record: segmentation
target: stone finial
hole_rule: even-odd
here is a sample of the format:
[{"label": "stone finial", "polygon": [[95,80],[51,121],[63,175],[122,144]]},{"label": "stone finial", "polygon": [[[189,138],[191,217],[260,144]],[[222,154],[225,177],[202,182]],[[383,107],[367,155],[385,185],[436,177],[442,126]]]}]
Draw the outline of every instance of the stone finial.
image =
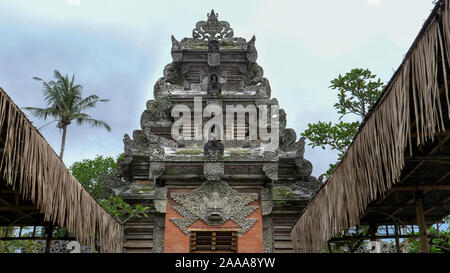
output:
[{"label": "stone finial", "polygon": [[216,13],[212,9],[210,14],[209,12],[207,21],[201,21],[197,22],[196,27],[193,31],[193,39],[200,41],[221,40],[223,41],[232,40],[234,34],[233,30],[228,22],[224,21],[218,21],[218,13]]}]

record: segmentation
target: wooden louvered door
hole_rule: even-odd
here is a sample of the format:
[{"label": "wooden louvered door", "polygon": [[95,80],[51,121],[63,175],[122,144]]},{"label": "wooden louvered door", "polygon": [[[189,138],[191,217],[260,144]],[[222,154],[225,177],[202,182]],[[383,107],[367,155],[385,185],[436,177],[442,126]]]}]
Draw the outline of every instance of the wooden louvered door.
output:
[{"label": "wooden louvered door", "polygon": [[190,248],[191,252],[196,253],[232,253],[237,252],[237,231],[191,231]]}]

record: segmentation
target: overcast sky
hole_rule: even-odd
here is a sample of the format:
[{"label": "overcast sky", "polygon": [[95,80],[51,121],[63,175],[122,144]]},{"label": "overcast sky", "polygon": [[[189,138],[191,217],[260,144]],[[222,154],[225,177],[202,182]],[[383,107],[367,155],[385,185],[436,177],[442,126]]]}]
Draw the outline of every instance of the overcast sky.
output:
[{"label": "overcast sky", "polygon": [[[180,40],[184,37],[190,37],[197,21],[206,20],[206,15],[212,9],[219,13],[219,20],[227,20],[234,30],[235,35],[249,39],[255,34],[258,60],[271,84],[272,92],[287,113],[288,127],[294,128],[298,135],[307,128],[307,124],[319,121],[338,121],[338,116],[332,105],[337,101],[336,92],[328,88],[331,79],[356,67],[368,68],[386,83],[399,65],[434,5],[431,0],[361,0],[231,1],[214,1],[82,0],[0,0],[0,85],[12,98],[19,107],[31,106],[44,107],[40,83],[31,79],[34,75],[50,81],[55,68],[65,74],[75,74],[77,82],[85,86],[85,95],[96,94],[111,101],[97,106],[90,114],[95,118],[108,122],[113,130],[109,133],[103,129],[69,125],[64,161],[68,166],[74,162],[86,158],[93,158],[98,154],[115,157],[123,151],[123,135],[140,128],[139,121],[147,100],[153,98],[153,84],[161,77],[164,66],[171,61],[171,34]],[[332,151],[307,148],[305,155],[314,165],[313,175],[318,176],[328,168],[328,164],[336,160],[336,153]],[[52,125],[40,130],[59,155],[61,133]],[[29,117],[38,128],[46,122]]]}]

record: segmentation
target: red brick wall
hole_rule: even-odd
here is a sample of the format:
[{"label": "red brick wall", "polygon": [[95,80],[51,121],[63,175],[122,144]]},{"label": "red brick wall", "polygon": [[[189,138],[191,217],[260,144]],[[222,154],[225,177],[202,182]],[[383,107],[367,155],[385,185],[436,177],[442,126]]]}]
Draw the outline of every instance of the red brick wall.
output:
[{"label": "red brick wall", "polygon": [[[168,199],[166,211],[164,245],[164,253],[185,253],[189,252],[189,235],[186,235],[169,219],[183,217],[171,207],[179,205],[169,197],[172,192],[188,192],[191,190],[183,189],[170,189],[168,192]],[[238,252],[243,253],[259,253],[263,252],[262,222],[261,203],[260,199],[248,205],[258,206],[258,209],[253,212],[248,218],[256,218],[257,222],[253,226],[247,233],[241,236],[238,236]],[[210,229],[215,228],[219,229],[224,228],[240,228],[234,222],[228,221],[219,226],[209,226],[199,219],[190,226],[190,228],[206,228]],[[260,193],[257,191],[253,191],[255,192]]]}]

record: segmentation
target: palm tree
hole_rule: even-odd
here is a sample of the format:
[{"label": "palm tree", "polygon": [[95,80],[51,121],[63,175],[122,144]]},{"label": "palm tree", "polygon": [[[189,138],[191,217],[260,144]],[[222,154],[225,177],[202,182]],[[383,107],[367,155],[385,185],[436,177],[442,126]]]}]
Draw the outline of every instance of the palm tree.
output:
[{"label": "palm tree", "polygon": [[91,118],[91,116],[82,112],[87,109],[95,107],[97,102],[106,102],[110,100],[106,99],[101,99],[95,95],[91,95],[83,99],[83,86],[79,84],[74,84],[74,74],[70,81],[67,73],[64,78],[59,71],[55,69],[54,74],[55,80],[47,82],[43,81],[41,78],[33,77],[33,79],[43,82],[43,88],[42,92],[48,108],[26,107],[24,108],[37,118],[45,120],[50,116],[55,119],[53,121],[43,126],[43,127],[53,122],[58,122],[57,127],[63,131],[60,155],[61,161],[64,153],[67,129],[74,119],[80,125],[87,123],[95,127],[102,127],[111,132],[111,129],[109,125],[103,121],[98,120]]}]

